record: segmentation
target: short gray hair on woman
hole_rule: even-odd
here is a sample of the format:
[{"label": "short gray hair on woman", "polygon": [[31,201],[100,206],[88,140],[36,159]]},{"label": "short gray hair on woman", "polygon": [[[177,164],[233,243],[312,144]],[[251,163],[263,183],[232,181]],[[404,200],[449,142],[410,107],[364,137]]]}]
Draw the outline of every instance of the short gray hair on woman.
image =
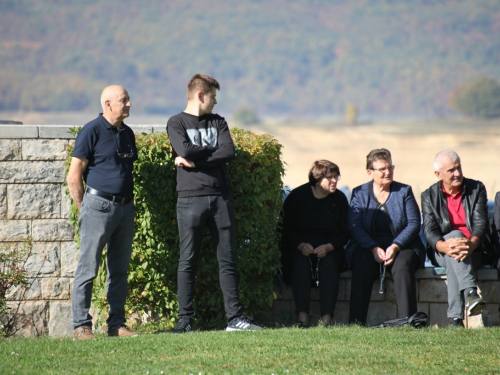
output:
[{"label": "short gray hair on woman", "polygon": [[373,162],[379,160],[381,160],[392,163],[392,157],[390,151],[384,148],[379,148],[381,149],[375,149],[371,151],[370,152],[367,156],[366,159],[366,169],[372,169],[373,167]]},{"label": "short gray hair on woman", "polygon": [[433,162],[433,166],[436,172],[441,172],[442,162],[443,160],[449,161],[452,163],[460,162],[460,158],[459,156],[454,150],[450,149],[446,149],[437,153],[435,157]]}]

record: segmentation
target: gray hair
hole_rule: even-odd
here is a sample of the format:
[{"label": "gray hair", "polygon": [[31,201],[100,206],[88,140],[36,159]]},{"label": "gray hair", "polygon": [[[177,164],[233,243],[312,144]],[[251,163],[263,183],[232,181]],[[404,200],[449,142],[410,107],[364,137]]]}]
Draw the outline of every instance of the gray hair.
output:
[{"label": "gray hair", "polygon": [[460,158],[459,156],[454,150],[450,149],[446,149],[437,153],[434,159],[433,164],[434,168],[436,172],[441,172],[441,168],[442,166],[441,164],[443,160],[447,160],[451,162],[452,163],[460,162]]}]

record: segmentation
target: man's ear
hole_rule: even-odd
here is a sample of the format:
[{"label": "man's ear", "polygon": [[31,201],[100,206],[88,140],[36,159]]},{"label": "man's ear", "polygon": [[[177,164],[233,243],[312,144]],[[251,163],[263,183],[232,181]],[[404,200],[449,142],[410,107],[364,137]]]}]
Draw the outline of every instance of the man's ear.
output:
[{"label": "man's ear", "polygon": [[204,93],[201,91],[199,91],[197,95],[199,100],[199,101],[203,103],[204,101]]},{"label": "man's ear", "polygon": [[435,171],[434,172],[436,176],[439,180],[442,180],[442,177],[440,173],[441,172]]}]

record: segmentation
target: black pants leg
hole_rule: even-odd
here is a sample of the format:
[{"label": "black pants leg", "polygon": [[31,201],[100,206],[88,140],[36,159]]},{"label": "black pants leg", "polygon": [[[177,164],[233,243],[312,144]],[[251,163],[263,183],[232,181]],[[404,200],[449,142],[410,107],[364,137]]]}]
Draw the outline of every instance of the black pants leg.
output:
[{"label": "black pants leg", "polygon": [[397,302],[398,314],[398,318],[402,318],[409,317],[417,312],[417,296],[416,287],[415,272],[418,268],[419,261],[418,256],[413,249],[403,249],[397,253],[392,266],[386,270],[391,272],[390,273],[393,280]]},{"label": "black pants leg", "polygon": [[[338,251],[329,252],[324,258],[319,259],[319,280],[320,302],[320,310],[321,316],[328,314],[333,315],[334,310],[338,295],[340,271],[340,267],[343,256],[342,252]],[[294,255],[292,267],[291,280],[293,294],[296,308],[296,312],[302,311],[309,314],[312,277],[312,271],[316,275],[317,259],[313,254],[310,259],[297,250]]]},{"label": "black pants leg", "polygon": [[357,247],[352,254],[352,271],[351,288],[350,301],[349,324],[353,324],[353,323],[365,325],[373,284],[379,273],[379,263],[376,262],[371,252]]}]

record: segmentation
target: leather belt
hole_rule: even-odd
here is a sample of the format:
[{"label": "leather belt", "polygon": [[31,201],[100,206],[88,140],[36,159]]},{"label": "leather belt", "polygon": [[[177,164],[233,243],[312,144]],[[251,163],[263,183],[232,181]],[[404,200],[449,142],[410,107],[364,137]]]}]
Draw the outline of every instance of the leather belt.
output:
[{"label": "leather belt", "polygon": [[92,195],[98,196],[111,201],[114,202],[122,204],[126,204],[132,201],[132,197],[119,197],[99,191],[90,187],[86,187],[85,192]]}]

